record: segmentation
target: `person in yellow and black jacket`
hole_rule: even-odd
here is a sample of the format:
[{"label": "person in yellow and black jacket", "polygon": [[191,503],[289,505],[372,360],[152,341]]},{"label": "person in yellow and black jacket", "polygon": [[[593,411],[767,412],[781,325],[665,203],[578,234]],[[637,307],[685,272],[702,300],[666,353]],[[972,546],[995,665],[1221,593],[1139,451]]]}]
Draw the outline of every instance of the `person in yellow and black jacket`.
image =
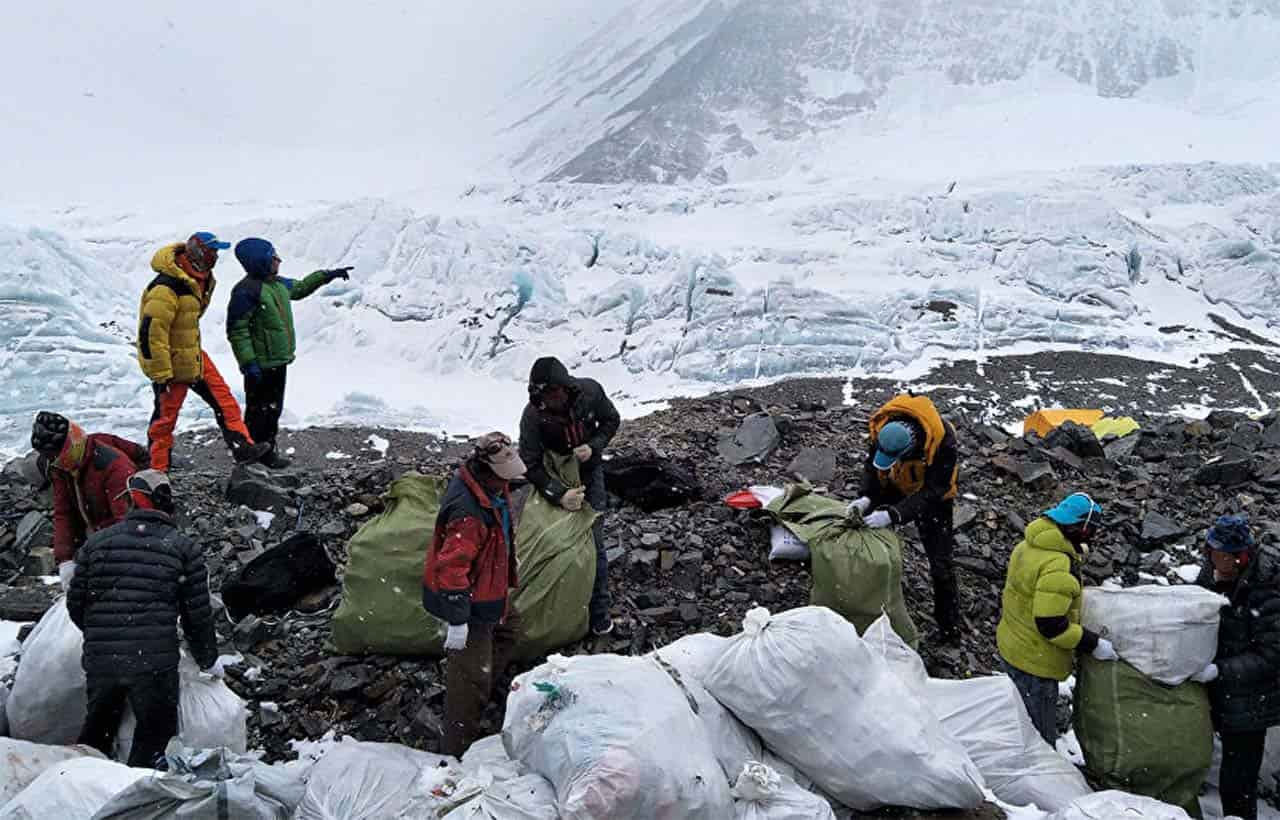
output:
[{"label": "person in yellow and black jacket", "polygon": [[147,435],[152,468],[167,473],[178,415],[189,392],[194,392],[209,405],[238,464],[259,460],[269,447],[255,444],[246,427],[234,395],[201,345],[200,320],[210,303],[216,282],[213,272],[220,250],[230,247],[210,232],[196,232],[186,242],[169,245],[155,253],[151,265],[156,275],[145,290],[141,300],[137,343],[139,364],[153,386],[154,408]]},{"label": "person in yellow and black jacket", "polygon": [[916,523],[929,561],[934,595],[934,614],[940,640],[951,643],[959,638],[961,623],[958,589],[953,565],[954,537],[954,499],[957,494],[958,452],[955,431],[927,397],[906,394],[897,396],[880,408],[870,419],[871,446],[864,467],[860,497],[849,506],[864,515],[865,524],[876,529]]}]

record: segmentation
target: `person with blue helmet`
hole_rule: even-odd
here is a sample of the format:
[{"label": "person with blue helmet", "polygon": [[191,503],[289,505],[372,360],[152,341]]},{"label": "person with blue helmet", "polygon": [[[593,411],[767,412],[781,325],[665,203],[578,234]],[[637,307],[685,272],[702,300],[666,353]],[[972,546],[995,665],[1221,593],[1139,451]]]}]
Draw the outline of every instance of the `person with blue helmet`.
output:
[{"label": "person with blue helmet", "polygon": [[1225,596],[1231,603],[1222,609],[1216,660],[1194,679],[1208,684],[1214,725],[1221,737],[1223,753],[1219,784],[1224,815],[1256,820],[1258,782],[1265,751],[1267,730],[1280,724],[1280,557],[1274,548],[1259,548],[1251,531],[1248,515],[1226,515],[1219,517],[1206,535],[1205,554],[1198,584]]},{"label": "person with blue helmet", "polygon": [[1090,653],[1099,661],[1114,661],[1119,658],[1111,642],[1084,628],[1080,622],[1083,589],[1078,569],[1087,552],[1087,545],[1100,528],[1103,510],[1089,495],[1080,492],[1071,494],[1026,527],[1024,540],[1016,546],[1010,558],[1002,600],[1002,614],[997,630],[997,642],[1005,672],[1016,685],[1036,729],[1051,746],[1057,739],[1056,712],[1059,684],[1071,675],[1075,653]]},{"label": "person with blue helmet", "polygon": [[866,526],[881,528],[916,523],[929,563],[934,596],[934,615],[939,638],[946,643],[958,640],[961,627],[960,602],[953,561],[954,541],[954,500],[958,491],[958,450],[954,427],[943,419],[934,404],[926,397],[907,394],[894,397],[870,418],[871,447],[865,462],[860,497],[849,506],[864,516]]}]

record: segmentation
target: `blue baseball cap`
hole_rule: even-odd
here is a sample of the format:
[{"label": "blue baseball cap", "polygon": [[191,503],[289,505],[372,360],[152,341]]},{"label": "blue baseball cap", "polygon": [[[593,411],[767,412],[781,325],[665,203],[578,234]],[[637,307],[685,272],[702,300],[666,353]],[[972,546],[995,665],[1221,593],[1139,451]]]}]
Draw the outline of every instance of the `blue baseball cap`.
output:
[{"label": "blue baseball cap", "polygon": [[197,242],[207,248],[219,251],[229,249],[232,245],[228,242],[220,241],[214,233],[205,231],[201,231],[193,234],[189,239]]},{"label": "blue baseball cap", "polygon": [[1061,501],[1057,506],[1045,511],[1044,516],[1058,524],[1068,526],[1089,523],[1095,519],[1100,519],[1104,509],[1085,493],[1074,493]]},{"label": "blue baseball cap", "polygon": [[902,422],[895,421],[885,424],[878,434],[876,442],[877,448],[873,461],[874,467],[878,470],[885,471],[890,469],[905,455],[911,450],[915,443],[915,436],[910,426]]},{"label": "blue baseball cap", "polygon": [[1254,539],[1249,527],[1249,516],[1243,515],[1226,515],[1219,517],[1207,534],[1207,543],[1215,551],[1234,554],[1249,551],[1254,545]]}]

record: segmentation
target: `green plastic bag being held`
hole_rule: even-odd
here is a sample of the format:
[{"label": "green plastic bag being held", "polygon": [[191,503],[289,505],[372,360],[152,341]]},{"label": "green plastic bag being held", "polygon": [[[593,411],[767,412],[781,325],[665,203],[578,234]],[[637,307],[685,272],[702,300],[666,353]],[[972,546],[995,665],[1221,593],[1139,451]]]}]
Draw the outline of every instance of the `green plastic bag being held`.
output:
[{"label": "green plastic bag being held", "polygon": [[426,553],[433,540],[436,517],[448,481],[411,473],[395,481],[384,498],[385,511],[364,525],[349,542],[349,556],[343,580],[343,599],[332,620],[332,640],[338,654],[442,655],[445,624],[427,613],[422,607],[422,582]]},{"label": "green plastic bag being held", "polygon": [[[589,625],[589,604],[594,585],[596,558],[592,527],[599,514],[586,504],[579,512],[568,512],[535,491],[530,494],[516,529],[519,589],[512,604],[521,617],[521,631],[514,653],[515,659],[534,659],[586,637]],[[571,455],[561,458],[549,453],[543,461],[549,474],[569,488],[582,486],[578,461]]]},{"label": "green plastic bag being held", "polygon": [[[343,581],[343,600],[332,621],[334,649],[340,654],[442,655],[445,624],[427,613],[420,602],[425,555],[433,540],[435,522],[447,483],[442,479],[411,474],[395,481],[385,498],[386,511],[363,526],[349,543],[349,557]],[[583,638],[588,630],[588,606],[594,582],[595,551],[591,528],[598,514],[587,507],[576,513],[567,512],[535,493],[530,496],[515,530],[519,587],[512,603],[521,616],[521,634],[514,654],[518,659],[536,658]],[[581,484],[576,460],[547,457],[547,469],[569,487]]]},{"label": "green plastic bag being held", "polygon": [[1213,730],[1207,689],[1194,681],[1171,687],[1153,681],[1125,662],[1101,662],[1084,656],[1080,665],[1074,705],[1074,725],[1090,777],[1106,789],[1117,789],[1151,797],[1183,808],[1193,817],[1201,817],[1197,794],[1212,764]]},{"label": "green plastic bag being held", "polygon": [[786,486],[786,492],[765,508],[776,520],[808,545],[811,556],[812,586],[810,604],[831,608],[852,623],[861,634],[881,615],[887,613],[894,631],[913,648],[917,645],[917,631],[905,605],[902,589],[902,556],[900,539],[890,531],[864,528],[856,513],[847,512],[845,503],[813,493],[808,484]]}]

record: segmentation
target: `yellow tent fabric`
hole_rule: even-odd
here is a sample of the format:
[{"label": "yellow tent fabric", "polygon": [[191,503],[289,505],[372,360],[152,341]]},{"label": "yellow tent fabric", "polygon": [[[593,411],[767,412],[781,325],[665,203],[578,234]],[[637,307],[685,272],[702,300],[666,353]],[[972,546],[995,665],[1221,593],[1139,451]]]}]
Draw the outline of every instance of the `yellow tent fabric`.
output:
[{"label": "yellow tent fabric", "polygon": [[1104,419],[1106,413],[1102,410],[1086,409],[1054,409],[1050,410],[1041,410],[1028,417],[1024,422],[1024,435],[1030,432],[1035,432],[1042,437],[1046,436],[1055,428],[1067,421],[1071,421],[1086,427],[1091,427]]},{"label": "yellow tent fabric", "polygon": [[1096,423],[1091,428],[1096,437],[1100,440],[1110,437],[1123,438],[1140,429],[1140,424],[1130,417],[1107,417]]}]

